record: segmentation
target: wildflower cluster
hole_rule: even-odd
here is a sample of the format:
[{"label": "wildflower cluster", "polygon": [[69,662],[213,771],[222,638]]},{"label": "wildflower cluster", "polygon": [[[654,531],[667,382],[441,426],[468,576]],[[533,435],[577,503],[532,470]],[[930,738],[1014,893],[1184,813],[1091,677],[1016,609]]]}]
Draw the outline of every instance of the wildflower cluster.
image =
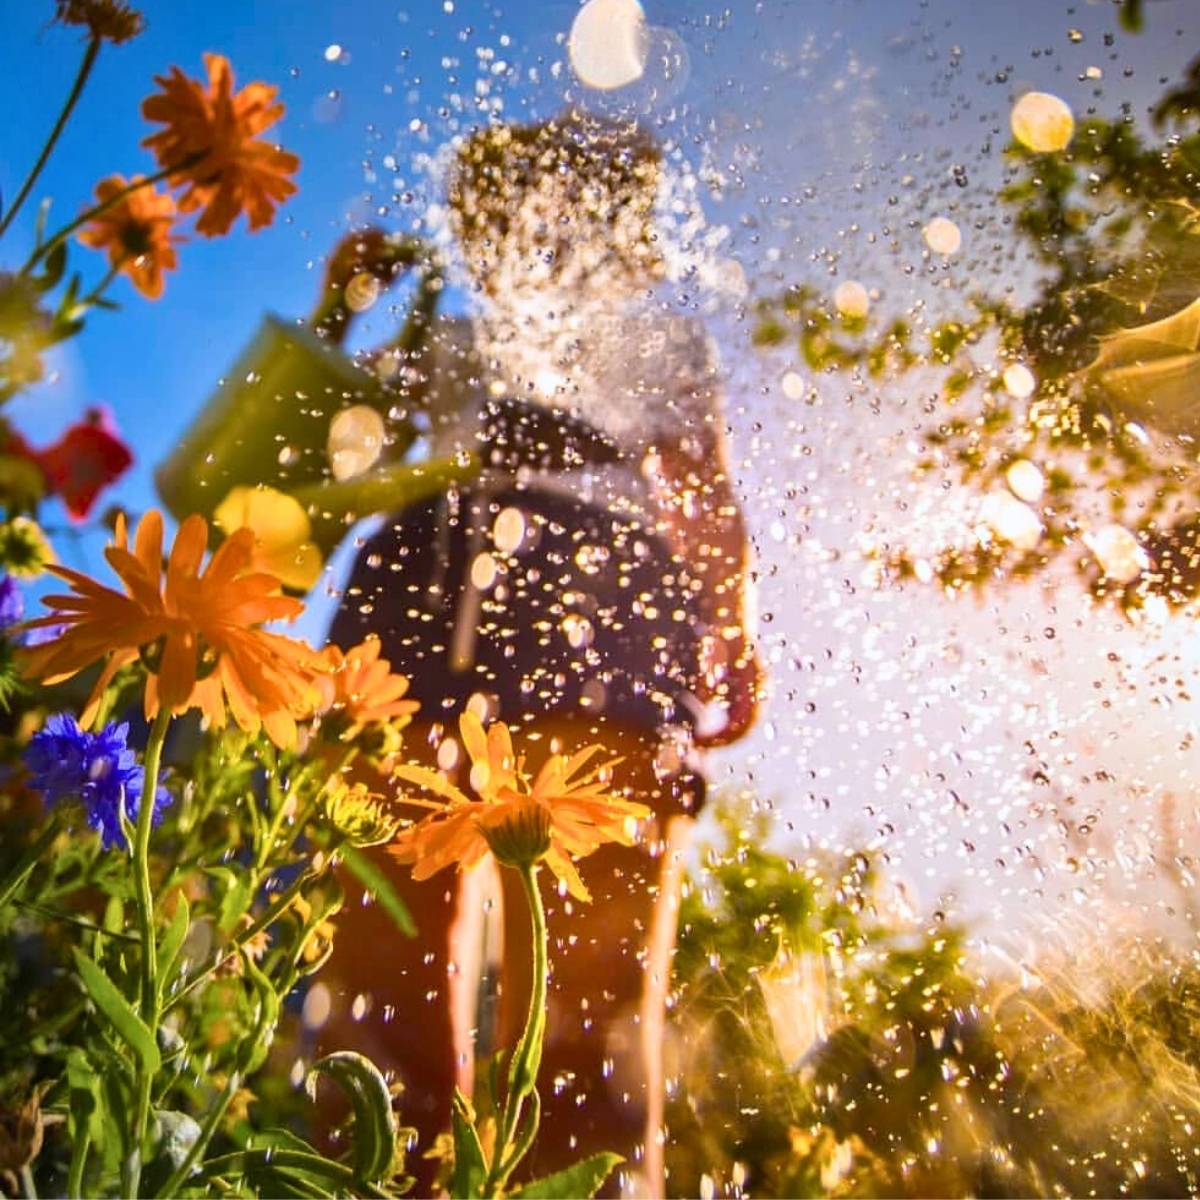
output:
[{"label": "wildflower cluster", "polygon": [[[588,896],[573,862],[607,842],[630,844],[648,809],[611,792],[613,760],[597,764],[598,747],[551,758],[530,778],[506,726],[464,715],[460,728],[470,761],[471,798],[439,773],[404,759],[403,732],[417,711],[406,680],[382,654],[379,640],[319,651],[264,624],[296,618],[304,607],[261,567],[253,530],[236,528],[207,556],[208,526],[198,515],[184,521],[168,550],[162,516],[152,510],[131,536],[120,518],[105,556],[121,584],[118,590],[57,562],[46,565],[69,589],[43,597],[47,615],[24,621],[21,595],[10,579],[0,580],[0,620],[6,621],[26,684],[63,687],[91,668],[100,671],[79,709],[37,717],[18,761],[8,768],[15,789],[36,799],[25,848],[0,868],[0,936],[19,911],[53,912],[85,935],[65,961],[103,1019],[78,1011],[40,1064],[53,1102],[83,1091],[114,1089],[126,1098],[128,1121],[103,1121],[91,1134],[73,1117],[42,1153],[68,1154],[73,1190],[138,1192],[150,1181],[160,1194],[174,1194],[197,1174],[225,1186],[271,1195],[302,1178],[304,1193],[395,1194],[403,1187],[403,1140],[384,1078],[365,1057],[341,1053],[314,1065],[339,1080],[355,1099],[355,1168],[328,1158],[292,1134],[257,1133],[249,1148],[230,1158],[241,1080],[260,1068],[286,1026],[281,1000],[326,966],[336,942],[342,871],[358,874],[371,890],[388,886],[363,851],[384,844],[421,879],[452,863],[466,868],[490,853],[524,879],[535,929],[533,1000],[503,1093],[493,1099],[503,1118],[496,1150],[480,1163],[473,1194],[501,1195],[535,1133],[549,950],[536,875],[542,861],[581,900]],[[160,1133],[170,1112],[207,1114],[202,1124],[187,1115],[188,1150],[172,1157]],[[204,1055],[208,1073],[196,1084],[157,1043]],[[129,720],[104,716],[137,707],[150,724],[142,752],[134,748]],[[178,728],[191,750],[164,775],[171,728]],[[108,896],[104,927],[86,915],[89,895]],[[35,1012],[41,1000],[34,994],[4,1000],[9,1012]],[[413,931],[398,895],[386,899],[406,937]],[[616,1158],[602,1155],[583,1164],[598,1179]],[[116,1057],[104,1031],[119,1008]],[[411,804],[430,810],[415,825],[401,816]],[[203,720],[199,735],[181,719],[194,710]]]}]

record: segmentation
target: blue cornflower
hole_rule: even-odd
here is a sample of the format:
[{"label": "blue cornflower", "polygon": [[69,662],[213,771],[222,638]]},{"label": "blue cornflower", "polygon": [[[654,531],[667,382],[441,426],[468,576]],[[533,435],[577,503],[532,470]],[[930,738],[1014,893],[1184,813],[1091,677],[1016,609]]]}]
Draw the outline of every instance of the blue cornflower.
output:
[{"label": "blue cornflower", "polygon": [[[127,747],[128,724],[110,725],[95,733],[81,730],[74,717],[66,713],[49,717],[42,730],[33,735],[23,757],[34,789],[41,792],[47,803],[77,802],[83,806],[90,826],[100,832],[104,848],[125,844],[119,818],[122,791],[127,816],[133,822],[137,818],[143,785],[143,772],[134,751]],[[158,786],[152,819],[157,825],[171,799],[166,788]]]},{"label": "blue cornflower", "polygon": [[14,578],[9,575],[2,575],[0,579],[0,631],[4,631],[21,621],[24,615],[24,596]]}]

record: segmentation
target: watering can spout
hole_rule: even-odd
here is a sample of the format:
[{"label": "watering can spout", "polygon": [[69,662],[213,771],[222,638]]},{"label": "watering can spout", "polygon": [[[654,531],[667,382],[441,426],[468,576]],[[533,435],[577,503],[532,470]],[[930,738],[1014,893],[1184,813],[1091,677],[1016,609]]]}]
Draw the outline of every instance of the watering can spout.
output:
[{"label": "watering can spout", "polygon": [[333,551],[356,521],[376,513],[395,511],[443,492],[452,485],[468,483],[479,476],[481,469],[480,456],[475,453],[461,453],[412,465],[395,464],[376,469],[346,481],[317,483],[296,490],[293,494],[307,512],[311,525],[311,539],[326,557]]},{"label": "watering can spout", "polygon": [[[346,237],[331,256],[320,301],[309,322],[288,322],[269,314],[168,459],[156,470],[156,485],[167,508],[178,520],[197,512],[209,518],[236,489],[268,488],[297,498],[309,509],[326,542],[355,519],[406,501],[427,469],[389,466],[343,482],[330,482],[330,432],[337,414],[354,407],[370,407],[388,423],[388,446],[393,457],[401,458],[417,437],[417,427],[403,415],[421,402],[410,372],[392,372],[393,382],[351,360],[339,347],[355,314],[348,295],[350,282],[370,277],[385,285],[419,263],[423,266],[407,319],[394,341],[379,352],[391,361],[412,362],[425,351],[442,287],[442,271],[436,259],[416,239],[393,239],[375,229]],[[443,468],[430,468],[428,477],[440,477]]]}]

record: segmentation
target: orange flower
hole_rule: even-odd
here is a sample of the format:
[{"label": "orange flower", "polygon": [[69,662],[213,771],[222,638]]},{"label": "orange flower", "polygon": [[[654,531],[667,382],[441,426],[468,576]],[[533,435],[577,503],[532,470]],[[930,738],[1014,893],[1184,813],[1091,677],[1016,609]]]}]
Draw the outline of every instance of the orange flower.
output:
[{"label": "orange flower", "polygon": [[155,77],[162,90],[143,101],[142,112],[148,120],[162,123],[165,127],[142,142],[155,153],[161,168],[180,167],[178,175],[187,188],[180,200],[180,211],[204,210],[195,228],[205,236],[225,234],[244,211],[252,231],[272,223],[276,206],[297,190],[289,178],[299,167],[299,158],[256,136],[280,120],[285,106],[274,99],[279,89],[257,81],[234,94],[232,69],[228,59],[219,54],[204,54],[209,79],[207,88],[172,66],[171,75]]},{"label": "orange flower", "polygon": [[132,552],[127,547],[124,520],[118,520],[114,544],[104,553],[126,589],[124,594],[103,586],[77,571],[57,565],[48,568],[71,584],[72,594],[44,597],[53,614],[28,623],[28,627],[64,627],[57,638],[21,651],[24,675],[50,683],[66,680],[97,661],[106,663],[80,721],[85,728],[95,719],[103,692],[119,669],[141,658],[151,670],[143,697],[146,715],[153,718],[162,702],[176,714],[198,707],[214,727],[224,727],[229,710],[241,728],[252,734],[263,728],[277,745],[287,748],[296,742],[296,719],[311,708],[312,672],[317,656],[301,642],[255,628],[263,622],[298,616],[304,605],[279,593],[279,581],[270,575],[247,572],[253,553],[253,536],[248,529],[234,533],[216,551],[201,572],[208,532],[205,520],[195,514],[183,522],[176,537],[163,580],[163,524],[161,514],[151,510],[140,522]]},{"label": "orange flower", "polygon": [[542,861],[578,900],[591,899],[571,860],[584,857],[608,842],[633,845],[636,822],[651,816],[649,808],[606,792],[615,759],[582,773],[602,747],[593,745],[572,755],[552,754],[531,783],[514,751],[507,725],[496,721],[486,732],[477,717],[467,712],[460,717],[460,733],[472,762],[470,784],[479,799],[471,799],[438,773],[412,764],[395,768],[394,775],[439,797],[438,801],[403,800],[433,808],[430,814],[398,835],[390,850],[400,863],[414,864],[413,878],[420,881],[456,862],[461,870],[474,866],[490,851],[505,865],[522,866]]},{"label": "orange flower", "polygon": [[65,25],[86,26],[92,38],[109,40],[116,44],[121,44],[137,36],[143,31],[145,24],[142,14],[124,0],[57,0],[56,20]]},{"label": "orange flower", "polygon": [[[174,243],[181,240],[170,232],[176,209],[174,199],[147,186],[134,190],[93,218],[77,236],[83,244],[95,249],[107,250],[110,264],[120,269],[143,295],[155,300],[163,293],[163,273],[178,266]],[[123,176],[115,174],[97,184],[95,197],[102,204],[125,190],[128,186]],[[136,175],[132,182],[136,184],[144,177]]]},{"label": "orange flower", "polygon": [[345,652],[332,644],[322,651],[324,672],[318,682],[319,688],[328,682],[328,712],[342,719],[338,724],[340,740],[350,741],[367,726],[388,724],[397,730],[406,726],[419,708],[419,702],[405,698],[410,683],[406,676],[392,672],[389,660],[380,658],[381,643],[377,637],[371,637]]}]

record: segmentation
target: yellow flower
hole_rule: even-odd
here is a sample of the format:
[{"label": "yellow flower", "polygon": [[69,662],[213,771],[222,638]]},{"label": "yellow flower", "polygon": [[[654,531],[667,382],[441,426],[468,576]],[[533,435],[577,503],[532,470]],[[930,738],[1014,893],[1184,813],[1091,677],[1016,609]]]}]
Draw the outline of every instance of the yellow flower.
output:
[{"label": "yellow flower", "polygon": [[5,564],[4,569],[18,578],[32,579],[40,576],[55,559],[54,550],[48,538],[36,522],[26,517],[18,517],[0,525],[0,560]]},{"label": "yellow flower", "polygon": [[240,214],[245,213],[252,231],[272,223],[276,206],[297,190],[290,177],[299,167],[299,158],[256,136],[275,124],[283,115],[284,105],[275,100],[278,89],[260,82],[252,83],[234,94],[232,67],[223,55],[207,53],[204,57],[208,75],[207,87],[173,67],[169,76],[155,78],[163,90],[145,99],[141,110],[147,119],[165,126],[142,143],[154,152],[162,168],[188,165],[171,178],[185,182],[187,188],[180,200],[181,212],[204,209],[195,229],[204,236],[226,234]]},{"label": "yellow flower", "polygon": [[300,591],[309,591],[320,577],[323,566],[321,552],[311,540],[311,523],[302,505],[293,497],[267,486],[250,487],[238,486],[232,489],[212,514],[215,522],[227,535],[245,527],[254,534],[253,568],[276,576],[284,586]]},{"label": "yellow flower", "polygon": [[393,776],[416,785],[438,797],[436,801],[403,800],[428,806],[434,811],[399,834],[390,851],[400,862],[414,865],[413,878],[422,881],[452,863],[463,869],[473,867],[489,852],[508,865],[521,866],[543,861],[578,900],[591,899],[571,860],[584,857],[608,842],[633,845],[637,822],[651,816],[650,808],[607,792],[615,759],[584,771],[603,747],[590,746],[573,755],[553,754],[531,783],[514,751],[507,725],[496,721],[486,732],[478,718],[468,712],[459,717],[462,739],[471,760],[470,785],[478,799],[471,799],[440,774],[412,764],[395,767]]},{"label": "yellow flower", "polygon": [[321,798],[322,813],[328,823],[353,846],[363,848],[380,844],[392,839],[400,821],[387,813],[382,802],[383,797],[371,792],[362,782],[349,785],[340,779],[334,779],[326,787]]},{"label": "yellow flower", "polygon": [[71,584],[72,593],[43,598],[53,614],[27,623],[30,628],[62,628],[62,632],[43,644],[22,649],[20,655],[25,676],[48,683],[66,680],[97,661],[105,664],[80,721],[85,728],[95,719],[104,691],[118,670],[140,658],[150,670],[143,705],[150,719],[162,703],[176,713],[199,707],[214,727],[224,727],[229,709],[240,727],[252,734],[263,728],[277,745],[288,748],[296,742],[296,719],[311,708],[314,653],[301,642],[256,628],[264,622],[298,616],[304,605],[280,594],[276,577],[249,572],[254,542],[249,530],[237,531],[218,548],[202,572],[208,530],[202,517],[191,515],[179,528],[163,578],[163,524],[161,514],[151,510],[140,522],[132,552],[127,548],[124,518],[119,519],[114,542],[105,555],[125,587],[124,593],[103,586],[77,571],[59,565],[47,568]]}]

